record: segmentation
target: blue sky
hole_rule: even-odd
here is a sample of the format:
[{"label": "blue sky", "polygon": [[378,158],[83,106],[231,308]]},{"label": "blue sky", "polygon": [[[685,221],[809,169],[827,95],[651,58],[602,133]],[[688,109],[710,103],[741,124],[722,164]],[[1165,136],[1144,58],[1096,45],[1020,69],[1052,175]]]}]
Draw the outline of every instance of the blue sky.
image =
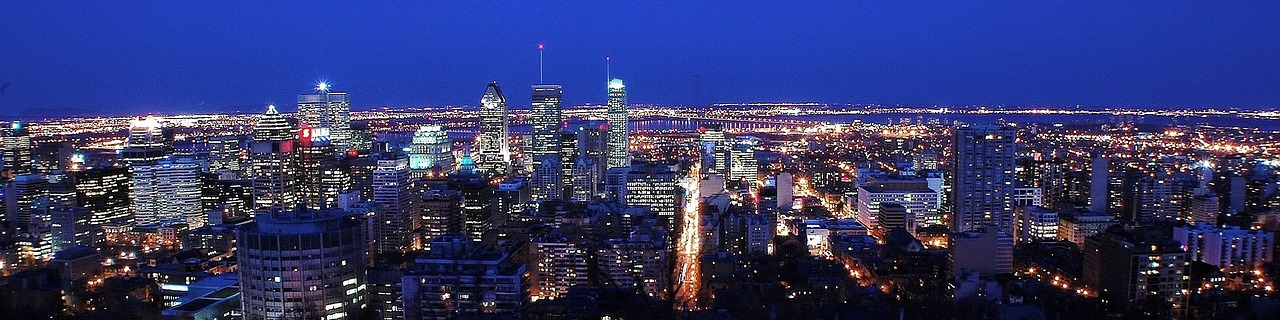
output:
[{"label": "blue sky", "polygon": [[562,84],[568,104],[605,101],[604,56],[612,56],[612,74],[627,81],[631,102],[672,104],[702,102],[803,101],[932,105],[992,104],[1187,107],[1280,107],[1280,1],[1191,2],[1187,1],[823,1],[774,2],[732,1],[614,1],[602,2],[522,1],[305,1],[230,2],[116,1],[20,1],[0,2],[0,83],[11,83],[0,97],[0,110],[13,114],[259,111],[269,102],[292,110],[296,94],[309,91],[316,80],[329,80],[337,90],[350,91],[354,107],[476,104],[488,81],[498,81],[515,108],[527,108],[530,85],[538,81],[538,43],[546,43],[545,82]]}]

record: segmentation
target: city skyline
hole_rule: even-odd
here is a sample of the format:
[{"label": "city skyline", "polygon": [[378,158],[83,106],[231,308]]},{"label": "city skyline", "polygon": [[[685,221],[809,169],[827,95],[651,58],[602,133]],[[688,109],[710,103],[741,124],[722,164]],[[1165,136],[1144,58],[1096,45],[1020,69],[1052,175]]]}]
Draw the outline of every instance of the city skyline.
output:
[{"label": "city skyline", "polygon": [[323,320],[577,319],[1280,319],[1280,102],[1280,27],[1280,3],[1238,5],[1017,2],[720,4],[496,3],[473,7],[451,3],[405,2],[358,5],[286,2],[137,7],[132,4],[0,5],[0,42],[15,50],[0,50],[0,313],[11,319]]},{"label": "city skyline", "polygon": [[[988,3],[970,4],[803,4],[780,8],[762,5],[677,4],[656,8],[630,3],[591,6],[510,4],[486,16],[474,8],[454,5],[405,3],[355,7],[324,3],[296,8],[286,3],[226,7],[212,4],[166,9],[90,4],[71,7],[19,4],[0,11],[0,42],[20,44],[30,50],[0,51],[0,83],[10,83],[0,96],[0,107],[20,115],[123,113],[255,111],[262,104],[291,105],[290,95],[317,81],[330,81],[343,90],[363,93],[352,102],[353,109],[423,105],[474,105],[475,84],[496,81],[512,87],[538,83],[537,43],[546,43],[546,81],[565,85],[565,104],[604,103],[605,57],[612,57],[612,73],[637,88],[631,100],[637,104],[691,105],[715,102],[796,101],[922,105],[1009,105],[1274,108],[1280,100],[1280,66],[1273,57],[1280,53],[1280,35],[1258,31],[1278,28],[1264,13],[1278,10],[1273,2],[1224,6],[1176,4],[1153,9],[1134,4]],[[279,20],[275,13],[295,10],[306,19]],[[320,50],[302,44],[324,40],[340,44]],[[526,96],[513,96],[512,108],[527,108]],[[538,24],[538,16],[554,18],[563,23]],[[609,19],[614,16],[644,16],[636,21]],[[50,68],[65,70],[55,74],[37,72]],[[35,31],[37,24],[61,27]],[[213,16],[230,19],[213,24]],[[227,10],[245,11],[228,17]],[[375,18],[376,24],[357,23]]]}]

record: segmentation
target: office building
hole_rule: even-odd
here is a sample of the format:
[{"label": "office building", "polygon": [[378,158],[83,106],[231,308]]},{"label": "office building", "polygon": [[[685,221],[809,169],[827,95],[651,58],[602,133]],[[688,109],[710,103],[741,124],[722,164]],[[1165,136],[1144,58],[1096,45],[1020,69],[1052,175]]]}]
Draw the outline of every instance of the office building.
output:
[{"label": "office building", "polygon": [[399,154],[390,154],[387,158],[377,160],[377,167],[373,172],[373,195],[372,202],[381,205],[382,209],[371,222],[374,226],[372,236],[376,253],[397,252],[402,252],[414,249],[414,240],[411,233],[421,225],[420,212],[416,207],[418,203],[410,175],[410,171],[407,157]]},{"label": "office building", "polygon": [[681,207],[683,198],[682,190],[679,185],[675,171],[669,165],[654,163],[633,163],[627,177],[625,198],[627,206],[634,206],[647,207],[658,219],[663,226],[674,226],[677,210]]},{"label": "office building", "polygon": [[131,200],[134,210],[135,222],[140,226],[166,227],[184,223],[193,228],[198,228],[204,224],[205,213],[202,209],[200,176],[202,167],[189,161],[175,160],[164,160],[150,163],[135,163],[130,169],[132,180]]},{"label": "office building", "polygon": [[615,168],[630,167],[628,113],[627,97],[625,86],[621,79],[613,78],[608,81],[608,104],[607,108],[608,130],[608,148],[606,165],[602,166],[604,170]]},{"label": "office building", "polygon": [[297,187],[296,140],[297,136],[291,124],[272,106],[268,106],[268,110],[259,119],[254,128],[254,139],[251,149],[251,171],[253,183],[254,214],[292,210],[300,200]]},{"label": "office building", "polygon": [[987,276],[1012,272],[1014,240],[1011,236],[994,228],[981,228],[963,232],[953,233],[949,241],[951,271],[953,275],[963,275],[974,272]]},{"label": "office building", "polygon": [[28,131],[25,125],[19,121],[14,121],[0,131],[0,163],[4,164],[0,170],[0,174],[7,171],[7,175],[12,176],[34,173],[33,169],[32,148],[32,142]]},{"label": "office building", "polygon": [[509,130],[507,118],[508,114],[506,99],[497,83],[493,82],[488,85],[481,99],[479,131],[477,138],[476,166],[478,171],[486,176],[501,175],[507,174],[511,168],[511,156]]},{"label": "office building", "polygon": [[143,119],[135,119],[131,123],[125,148],[120,151],[121,162],[127,166],[137,163],[153,162],[168,157],[172,152],[172,138],[155,118],[147,117]]},{"label": "office building", "polygon": [[[525,150],[530,156],[534,170],[532,182],[535,196],[537,200],[560,199],[560,193],[563,189],[561,175],[563,171],[562,162],[558,161],[561,156],[562,146],[560,141],[562,124],[561,103],[562,88],[558,85],[534,85],[532,89],[533,95],[530,122],[532,129],[530,148]],[[555,162],[555,166],[543,165],[548,162]]]},{"label": "office building", "polygon": [[[429,125],[420,127],[414,134],[409,154],[409,164],[413,178],[436,177],[443,177],[454,172],[455,166],[452,144],[447,132],[439,125]],[[483,172],[486,169],[477,169]]]},{"label": "office building", "polygon": [[912,183],[872,183],[858,187],[856,203],[857,219],[865,226],[874,230],[888,230],[881,226],[877,218],[881,203],[896,203],[906,208],[913,222],[907,230],[915,234],[914,225],[921,224],[928,224],[934,221],[940,222],[941,220],[936,210],[938,200],[936,192],[925,185],[922,181]]},{"label": "office building", "polygon": [[350,123],[350,102],[347,92],[332,91],[329,84],[321,81],[312,93],[298,95],[298,111],[297,116],[300,123],[315,128],[328,129],[331,142],[335,150],[335,157],[343,154],[357,146],[355,135]]},{"label": "office building", "polygon": [[422,236],[425,243],[430,243],[447,234],[461,234],[465,232],[466,220],[462,210],[463,204],[461,192],[454,190],[427,190],[422,197]]},{"label": "office building", "polygon": [[339,196],[348,191],[351,181],[349,177],[340,167],[340,160],[334,157],[335,150],[329,139],[329,130],[324,128],[313,128],[304,126],[299,132],[295,152],[297,157],[296,162],[296,181],[299,199],[304,205],[313,210],[320,210],[339,207]]},{"label": "office building", "polygon": [[47,222],[38,220],[40,198],[48,196],[50,186],[47,178],[41,174],[23,174],[14,177],[12,181],[8,182],[4,191],[6,210],[6,220],[14,227],[27,227],[33,224],[41,224]]},{"label": "office building", "polygon": [[1088,211],[1076,211],[1078,212],[1060,213],[1059,218],[1059,225],[1057,238],[1063,240],[1074,243],[1078,246],[1083,246],[1086,239],[1101,233],[1111,226],[1120,222],[1111,214]]},{"label": "office building", "polygon": [[129,169],[122,167],[109,167],[78,171],[74,173],[76,205],[85,208],[92,213],[90,224],[98,226],[109,224],[122,225],[133,224],[132,205],[130,201],[130,190],[132,183],[130,176]]}]

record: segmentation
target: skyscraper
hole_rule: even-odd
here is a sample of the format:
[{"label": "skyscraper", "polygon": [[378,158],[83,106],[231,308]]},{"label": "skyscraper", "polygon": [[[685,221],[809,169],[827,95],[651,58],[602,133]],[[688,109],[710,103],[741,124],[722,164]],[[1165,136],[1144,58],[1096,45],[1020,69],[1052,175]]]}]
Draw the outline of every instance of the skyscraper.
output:
[{"label": "skyscraper", "polygon": [[607,169],[625,167],[630,166],[630,158],[628,148],[628,135],[629,137],[626,91],[622,79],[614,78],[608,81],[608,120],[609,124],[608,131],[608,152]]},{"label": "skyscraper", "polygon": [[956,128],[953,141],[953,157],[951,175],[954,185],[950,199],[952,206],[951,230],[957,232],[981,228],[985,225],[992,224],[1006,234],[1013,234],[1013,207],[1016,129],[994,125],[970,125]]},{"label": "skyscraper", "polygon": [[16,175],[33,173],[32,148],[32,143],[26,127],[20,121],[14,121],[0,133],[0,150],[2,150],[2,155],[0,159],[4,167],[0,171],[0,175],[4,171],[8,171],[11,176]]},{"label": "skyscraper", "polygon": [[677,210],[681,205],[682,196],[676,173],[669,165],[652,163],[645,163],[632,166],[627,179],[625,197],[627,206],[634,206],[647,207],[657,217],[662,225],[668,227],[673,227]]},{"label": "skyscraper", "polygon": [[292,210],[299,200],[295,178],[297,176],[294,151],[296,138],[291,126],[283,116],[278,113],[274,106],[269,106],[267,111],[259,120],[254,130],[254,140],[251,151],[254,209],[255,214]]},{"label": "skyscraper", "polygon": [[296,181],[299,199],[310,209],[317,210],[337,207],[340,195],[349,190],[351,183],[350,177],[340,167],[338,159],[334,157],[335,150],[329,139],[329,129],[304,127],[299,130],[296,152],[297,176]]},{"label": "skyscraper", "polygon": [[535,171],[533,180],[534,196],[539,200],[557,198],[560,191],[560,178],[563,168],[555,169],[542,166],[543,162],[554,161],[561,166],[559,159],[562,147],[560,143],[560,136],[562,124],[561,105],[562,88],[558,85],[533,85],[532,90],[532,108],[531,112],[532,138],[530,150],[526,150],[531,156],[533,167]]},{"label": "skyscraper", "polygon": [[236,242],[240,274],[240,289],[242,294],[244,318],[254,320],[279,319],[344,319],[357,317],[367,303],[365,251],[366,241],[359,217],[338,209],[311,211],[300,208],[292,211],[275,211],[257,216],[254,223],[237,229]]},{"label": "skyscraper", "polygon": [[376,252],[380,253],[410,250],[413,244],[411,232],[418,227],[421,221],[415,206],[417,202],[414,195],[407,158],[396,153],[393,157],[377,160],[377,168],[373,172],[373,202],[382,205],[383,210],[374,218],[373,237]]},{"label": "skyscraper", "polygon": [[428,176],[443,176],[453,172],[455,165],[452,146],[452,142],[440,125],[429,125],[420,127],[414,134],[409,155],[409,164],[414,178],[420,178]]},{"label": "skyscraper", "polygon": [[109,224],[125,225],[132,223],[131,208],[129,193],[131,185],[129,169],[122,167],[112,167],[110,168],[98,168],[76,172],[74,180],[77,205],[88,209],[91,213],[90,224],[98,226]]},{"label": "skyscraper", "polygon": [[187,223],[193,228],[202,227],[205,215],[202,210],[200,178],[201,168],[197,164],[187,161],[166,160],[153,163],[137,163],[130,168],[133,184],[131,195],[136,221],[139,226],[169,226],[181,223]]},{"label": "skyscraper", "polygon": [[156,161],[167,157],[171,152],[171,145],[160,123],[154,118],[148,117],[144,119],[134,120],[131,124],[126,146],[120,153],[122,162],[126,165]]},{"label": "skyscraper", "polygon": [[497,83],[493,82],[488,85],[481,101],[478,139],[477,170],[486,175],[505,174],[510,170],[511,159],[507,117],[507,106],[505,97]]},{"label": "skyscraper", "polygon": [[325,128],[329,130],[331,140],[338,154],[344,153],[353,147],[353,133],[350,123],[350,104],[347,92],[333,91],[328,83],[322,82],[317,85],[314,93],[298,95],[298,117],[300,122],[316,128]]}]

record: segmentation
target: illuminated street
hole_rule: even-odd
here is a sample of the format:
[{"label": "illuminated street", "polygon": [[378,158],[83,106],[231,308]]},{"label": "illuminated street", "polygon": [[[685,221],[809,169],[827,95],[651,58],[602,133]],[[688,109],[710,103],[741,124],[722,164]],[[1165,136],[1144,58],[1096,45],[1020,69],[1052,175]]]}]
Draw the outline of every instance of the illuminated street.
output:
[{"label": "illuminated street", "polygon": [[698,173],[701,169],[696,163],[690,171],[689,176],[685,178],[682,184],[685,194],[682,223],[677,246],[676,271],[676,305],[683,310],[699,310],[698,294],[701,283],[700,274],[701,243],[700,224],[701,220],[700,207],[700,199],[698,183]]}]

